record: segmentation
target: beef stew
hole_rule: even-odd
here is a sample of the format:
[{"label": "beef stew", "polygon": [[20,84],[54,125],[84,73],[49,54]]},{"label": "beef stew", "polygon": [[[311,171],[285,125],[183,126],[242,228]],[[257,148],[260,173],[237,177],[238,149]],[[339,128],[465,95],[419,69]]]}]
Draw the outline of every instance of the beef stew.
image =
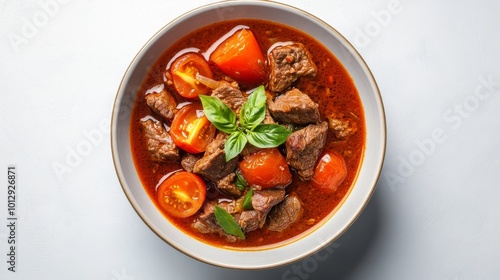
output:
[{"label": "beef stew", "polygon": [[[133,159],[145,190],[166,218],[187,234],[212,245],[248,249],[275,245],[307,232],[333,214],[347,196],[354,182],[363,157],[365,143],[365,123],[362,105],[353,81],[338,59],[313,38],[297,30],[274,22],[250,19],[215,23],[189,34],[165,51],[152,67],[137,94],[130,123]],[[265,118],[260,122],[283,127],[289,132],[286,139],[274,148],[260,148],[246,142],[236,156],[228,160],[226,147],[232,134],[213,128],[196,93],[217,98],[239,117],[246,101],[256,92],[256,87],[265,86]],[[200,208],[188,217],[178,217],[162,210],[165,198],[157,192],[171,174],[185,172],[204,182],[205,196]],[[252,34],[261,55],[243,53],[244,60],[252,62],[243,72],[236,68],[242,62],[232,58],[234,55],[229,48],[235,43],[233,38],[246,38]],[[217,210],[229,214],[241,233],[231,233],[221,225],[224,219],[217,216]],[[190,199],[174,189],[167,192],[177,194],[177,200],[183,203],[171,205],[191,207]],[[341,169],[319,160],[329,154],[341,161],[331,161],[344,166]],[[181,116],[181,111],[195,103],[192,117]],[[230,58],[214,59],[212,55],[233,54]],[[258,164],[245,164],[244,161],[252,159],[253,163],[266,163],[260,170]],[[183,60],[187,54],[195,58],[192,64]],[[205,141],[189,136],[195,130]],[[329,177],[342,178],[333,184]],[[179,86],[179,79],[189,85]],[[217,38],[230,38],[222,41]]]}]

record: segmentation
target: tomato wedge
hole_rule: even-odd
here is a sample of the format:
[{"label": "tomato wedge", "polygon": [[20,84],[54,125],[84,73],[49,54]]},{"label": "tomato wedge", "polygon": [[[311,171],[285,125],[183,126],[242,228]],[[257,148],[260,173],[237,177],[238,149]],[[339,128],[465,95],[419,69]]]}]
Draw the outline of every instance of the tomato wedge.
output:
[{"label": "tomato wedge", "polygon": [[176,90],[181,96],[192,99],[201,94],[206,94],[209,92],[209,88],[199,82],[196,78],[197,73],[208,78],[212,78],[212,73],[207,62],[202,57],[195,53],[186,53],[175,60],[172,64],[170,68],[173,83]]},{"label": "tomato wedge", "polygon": [[263,188],[270,188],[289,184],[293,179],[285,159],[277,148],[271,148],[269,149],[263,149],[251,154],[245,156],[239,164],[239,167],[243,176],[250,186],[257,185]]},{"label": "tomato wedge", "polygon": [[210,58],[224,73],[237,81],[252,83],[256,83],[263,82],[266,78],[265,58],[253,33],[249,30],[245,29],[241,29],[232,35],[219,45],[211,55]]},{"label": "tomato wedge", "polygon": [[157,198],[160,208],[165,212],[175,217],[183,218],[188,217],[196,213],[200,209],[204,202],[206,197],[206,186],[202,178],[192,173],[185,171],[181,171],[174,174],[161,183],[157,191]]},{"label": "tomato wedge", "polygon": [[180,148],[190,153],[200,153],[205,151],[206,147],[214,138],[216,131],[215,127],[206,117],[202,112],[203,109],[201,103],[191,103],[181,108],[175,116],[172,122],[170,130],[170,134],[175,144]]},{"label": "tomato wedge", "polygon": [[340,185],[344,180],[347,174],[347,170],[345,160],[339,154],[335,153],[324,153],[317,162],[314,173],[311,179],[312,185],[317,189],[330,193],[334,192]]}]

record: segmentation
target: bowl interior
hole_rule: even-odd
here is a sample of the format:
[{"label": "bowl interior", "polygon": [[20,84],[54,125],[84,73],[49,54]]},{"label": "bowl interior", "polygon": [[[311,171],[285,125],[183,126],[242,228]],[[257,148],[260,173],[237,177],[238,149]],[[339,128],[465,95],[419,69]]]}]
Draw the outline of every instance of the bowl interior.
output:
[{"label": "bowl interior", "polygon": [[[126,71],[118,92],[113,110],[111,135],[113,156],[117,174],[125,194],[136,211],[146,224],[161,238],[180,251],[201,261],[223,267],[243,269],[259,269],[283,265],[313,254],[340,236],[357,218],[368,202],[375,188],[382,166],[386,143],[385,120],[382,102],[375,80],[365,63],[349,42],[335,30],[319,19],[305,12],[287,5],[264,1],[227,1],[201,7],[185,14],[171,22],[154,35],[139,52]],[[351,192],[337,212],[320,227],[303,237],[284,246],[258,251],[242,251],[217,248],[198,241],[187,235],[168,222],[157,209],[144,190],[138,177],[132,159],[129,135],[130,114],[136,94],[147,71],[164,51],[175,41],[200,27],[215,22],[240,18],[251,18],[275,21],[302,30],[318,40],[340,60],[353,79],[361,98],[365,110],[366,128],[366,147],[363,162],[354,186]]]}]

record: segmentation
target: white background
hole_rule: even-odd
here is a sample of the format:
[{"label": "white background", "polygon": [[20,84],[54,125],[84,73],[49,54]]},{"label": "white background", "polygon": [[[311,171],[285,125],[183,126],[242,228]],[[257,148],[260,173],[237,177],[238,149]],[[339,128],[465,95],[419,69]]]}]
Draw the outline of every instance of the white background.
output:
[{"label": "white background", "polygon": [[[500,59],[500,1],[425,1],[407,0],[347,1],[290,1],[286,2],[316,15],[337,29],[353,43],[371,68],[380,88],[387,115],[388,141],[385,165],[375,193],[369,205],[349,231],[320,254],[285,267],[264,271],[236,271],[206,265],[181,254],[159,239],[138,217],[124,195],[115,174],[110,150],[109,125],[115,94],[127,66],[141,47],[156,31],[179,15],[209,1],[184,1],[1,0],[0,5],[0,226],[0,279],[100,279],[111,280],[158,279],[498,279],[500,254]],[[10,163],[17,166],[17,232],[16,273],[8,272],[7,167]]]}]

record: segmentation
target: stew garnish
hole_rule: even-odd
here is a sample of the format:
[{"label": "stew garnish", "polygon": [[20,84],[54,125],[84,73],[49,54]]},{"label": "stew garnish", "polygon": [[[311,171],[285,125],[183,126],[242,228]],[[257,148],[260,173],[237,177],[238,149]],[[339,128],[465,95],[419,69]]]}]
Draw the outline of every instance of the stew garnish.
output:
[{"label": "stew garnish", "polygon": [[247,101],[242,105],[238,119],[236,113],[220,100],[215,97],[203,95],[199,96],[203,106],[204,113],[208,120],[217,128],[222,131],[230,134],[225,145],[226,162],[239,155],[248,142],[258,148],[272,148],[283,144],[291,133],[283,126],[276,124],[262,124],[261,122],[265,119],[266,111],[266,98],[264,86],[258,86],[249,96]]},{"label": "stew garnish", "polygon": [[245,239],[245,236],[241,228],[237,223],[232,215],[230,214],[225,210],[219,206],[215,206],[215,208],[214,213],[218,223],[224,231],[228,234],[236,236],[242,239]]}]

